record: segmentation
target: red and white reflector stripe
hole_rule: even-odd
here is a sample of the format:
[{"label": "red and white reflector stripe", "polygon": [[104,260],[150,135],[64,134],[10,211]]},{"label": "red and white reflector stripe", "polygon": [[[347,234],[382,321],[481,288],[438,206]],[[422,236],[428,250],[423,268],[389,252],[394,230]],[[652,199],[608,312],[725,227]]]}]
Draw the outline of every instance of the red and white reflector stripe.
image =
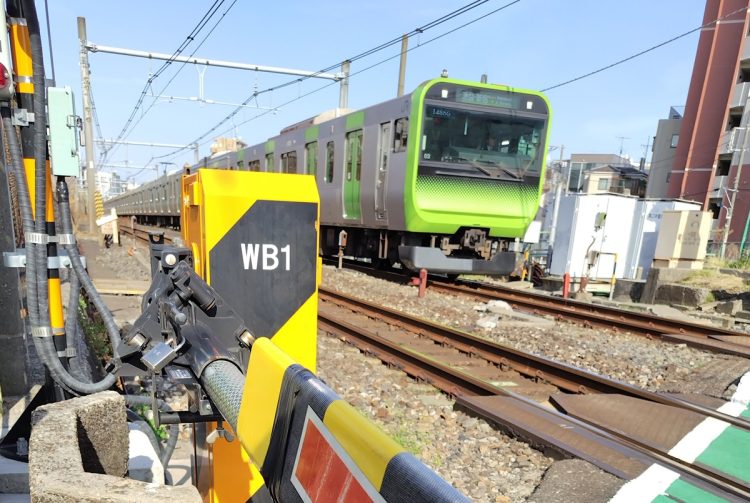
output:
[{"label": "red and white reflector stripe", "polygon": [[313,410],[309,406],[306,413],[305,423],[297,452],[291,479],[293,485],[306,503],[314,503],[334,501],[342,503],[367,502],[384,502],[384,500]]}]

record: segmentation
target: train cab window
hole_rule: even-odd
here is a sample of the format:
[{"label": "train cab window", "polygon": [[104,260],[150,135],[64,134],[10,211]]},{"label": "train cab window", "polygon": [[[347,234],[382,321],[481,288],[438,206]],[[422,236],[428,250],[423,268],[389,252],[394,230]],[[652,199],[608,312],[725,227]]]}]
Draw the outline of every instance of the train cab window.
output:
[{"label": "train cab window", "polygon": [[286,153],[281,154],[281,172],[286,173],[297,173],[297,155],[296,151],[291,151]]},{"label": "train cab window", "polygon": [[267,153],[265,157],[265,168],[266,172],[273,172],[274,170],[274,154],[272,153]]},{"label": "train cab window", "polygon": [[261,169],[261,165],[259,160],[252,160],[254,161],[249,161],[248,166],[248,170],[253,171],[260,171]]},{"label": "train cab window", "polygon": [[400,118],[395,121],[394,141],[394,145],[393,152],[404,152],[406,151],[408,136],[408,126],[409,118]]},{"label": "train cab window", "polygon": [[310,142],[305,145],[305,162],[306,174],[309,174],[315,176],[317,172],[317,142]]},{"label": "train cab window", "polygon": [[326,168],[324,180],[327,183],[332,183],[333,179],[334,169],[334,141],[329,141],[326,145]]}]

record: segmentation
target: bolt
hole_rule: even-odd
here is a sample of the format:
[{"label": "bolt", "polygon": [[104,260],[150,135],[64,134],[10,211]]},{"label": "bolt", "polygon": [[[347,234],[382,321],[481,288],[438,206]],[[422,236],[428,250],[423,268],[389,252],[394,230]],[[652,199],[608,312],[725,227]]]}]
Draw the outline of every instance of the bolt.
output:
[{"label": "bolt", "polygon": [[247,330],[246,329],[243,333],[238,336],[238,338],[241,344],[248,348],[250,348],[252,345],[255,339],[251,333]]},{"label": "bolt", "polygon": [[173,253],[172,255],[171,253],[166,255],[164,259],[167,265],[172,266],[174,266],[177,262],[177,258]]}]

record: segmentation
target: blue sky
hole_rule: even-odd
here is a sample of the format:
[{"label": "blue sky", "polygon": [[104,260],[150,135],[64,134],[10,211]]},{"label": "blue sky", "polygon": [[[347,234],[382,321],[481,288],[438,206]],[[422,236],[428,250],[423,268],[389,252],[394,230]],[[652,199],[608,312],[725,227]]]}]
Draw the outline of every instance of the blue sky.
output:
[{"label": "blue sky", "polygon": [[[488,14],[510,0],[492,0],[472,11],[412,38],[406,72],[406,91],[446,69],[452,77],[476,80],[485,72],[491,82],[531,89],[544,89],[612,63],[701,25],[705,0],[522,0],[495,14]],[[254,2],[238,0],[195,55],[207,58],[317,71],[406,33],[468,3],[443,0],[316,1]],[[550,145],[565,145],[565,158],[571,153],[618,153],[623,136],[623,153],[639,159],[648,138],[654,136],[658,120],[667,116],[670,105],[684,106],[699,36],[696,32],[657,50],[599,74],[548,92],[553,112]],[[96,44],[171,54],[184,40],[213,2],[49,0],[49,5],[57,86],[70,85],[76,92],[81,115],[76,16],[87,18],[88,40]],[[90,55],[92,85],[102,132],[106,138],[116,138],[131,112],[148,77],[162,62],[97,53]],[[127,140],[187,144],[202,135],[232,111],[233,107],[158,100],[128,136]],[[258,110],[245,108],[216,132],[228,136],[236,134],[250,144],[259,143],[289,125],[337,106],[339,91],[337,83],[255,120]],[[209,67],[205,74],[205,98],[239,104],[254,92],[289,81],[292,77]],[[398,57],[351,78],[349,108],[362,108],[396,96]],[[275,107],[323,86],[329,81],[312,79],[258,97],[259,105]],[[170,153],[164,149],[120,146],[109,158],[109,163],[154,166],[153,157]],[[198,71],[187,64],[163,94],[182,97],[198,96]],[[352,64],[353,73],[398,54],[398,45]],[[140,171],[105,168],[142,182],[154,177],[154,170]],[[174,64],[154,82],[154,92],[162,89],[181,65]],[[193,161],[193,152],[184,152],[162,160],[180,164]],[[232,2],[227,0],[196,41],[200,41]],[[485,14],[478,22],[429,43],[431,39]],[[208,155],[213,134],[202,141],[201,155]],[[40,17],[44,24],[44,3],[38,2]],[[189,55],[198,43],[193,43],[183,54]],[[558,158],[559,149],[549,155]]]}]

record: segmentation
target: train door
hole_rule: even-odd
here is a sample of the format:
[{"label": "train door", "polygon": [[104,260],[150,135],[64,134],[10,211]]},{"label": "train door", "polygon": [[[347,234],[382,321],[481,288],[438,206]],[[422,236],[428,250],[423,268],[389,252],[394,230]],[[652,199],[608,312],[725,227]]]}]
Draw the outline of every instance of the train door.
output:
[{"label": "train door", "polygon": [[386,201],[386,194],[387,170],[389,165],[391,138],[391,123],[387,122],[380,125],[380,133],[378,147],[378,166],[376,183],[375,206],[375,214],[377,219],[385,220],[387,218]]},{"label": "train door", "polygon": [[362,129],[346,133],[345,150],[345,171],[343,196],[344,200],[344,218],[351,219],[361,219],[360,194],[360,188],[362,157],[362,140],[363,134]]}]

